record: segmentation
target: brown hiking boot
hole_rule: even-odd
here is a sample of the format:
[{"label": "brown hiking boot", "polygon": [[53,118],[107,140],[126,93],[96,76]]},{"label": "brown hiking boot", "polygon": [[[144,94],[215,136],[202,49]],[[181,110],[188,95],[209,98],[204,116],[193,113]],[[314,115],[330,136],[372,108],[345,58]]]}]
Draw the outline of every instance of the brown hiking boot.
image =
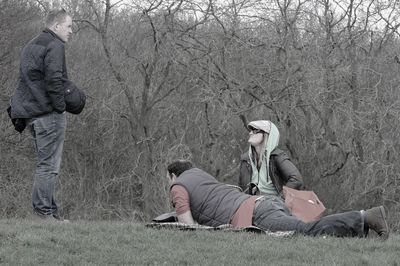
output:
[{"label": "brown hiking boot", "polygon": [[374,230],[379,235],[381,239],[385,240],[388,239],[389,235],[389,230],[388,225],[386,219],[386,215],[385,210],[383,206],[378,206],[380,207],[375,207],[365,211],[365,221],[369,227],[370,228]]}]

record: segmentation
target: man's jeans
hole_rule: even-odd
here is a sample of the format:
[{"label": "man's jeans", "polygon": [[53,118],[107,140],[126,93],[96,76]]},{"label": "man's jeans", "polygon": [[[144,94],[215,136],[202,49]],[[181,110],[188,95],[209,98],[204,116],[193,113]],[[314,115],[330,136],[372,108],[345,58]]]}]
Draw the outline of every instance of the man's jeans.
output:
[{"label": "man's jeans", "polygon": [[363,237],[367,235],[368,227],[364,228],[364,217],[360,211],[353,211],[331,215],[323,217],[319,220],[313,222],[305,223],[293,216],[280,198],[274,197],[267,197],[265,200],[261,201],[255,209],[253,215],[253,225],[265,230],[276,231],[295,231],[302,234],[311,236],[326,235],[330,235],[340,237],[345,237],[356,236]]},{"label": "man's jeans", "polygon": [[31,133],[34,138],[37,155],[37,162],[34,180],[32,198],[34,212],[40,215],[51,215],[57,213],[57,206],[54,197],[55,186],[60,167],[65,136],[66,122],[66,113],[61,114],[53,112],[36,118],[31,119],[29,122]]}]

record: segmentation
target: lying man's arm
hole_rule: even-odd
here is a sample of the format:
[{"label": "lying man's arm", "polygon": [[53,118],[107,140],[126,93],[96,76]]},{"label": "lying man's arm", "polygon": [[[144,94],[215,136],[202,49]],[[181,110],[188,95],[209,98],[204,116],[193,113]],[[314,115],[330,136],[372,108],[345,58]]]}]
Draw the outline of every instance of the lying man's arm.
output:
[{"label": "lying man's arm", "polygon": [[182,214],[178,215],[177,214],[178,220],[178,222],[186,224],[196,224],[196,223],[193,218],[192,215],[191,211],[190,210]]},{"label": "lying man's arm", "polygon": [[189,196],[187,191],[183,186],[179,185],[174,185],[171,189],[171,194],[172,202],[175,208],[177,214],[178,220],[180,223],[189,224],[196,224],[196,223],[193,218],[190,208],[190,201]]}]

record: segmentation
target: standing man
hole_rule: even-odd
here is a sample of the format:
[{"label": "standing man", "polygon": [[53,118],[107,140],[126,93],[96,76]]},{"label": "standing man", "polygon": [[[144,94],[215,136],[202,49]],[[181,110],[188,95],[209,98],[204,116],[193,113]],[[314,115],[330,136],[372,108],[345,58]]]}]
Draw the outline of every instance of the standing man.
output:
[{"label": "standing man", "polygon": [[389,235],[389,229],[386,220],[386,214],[383,206],[376,207],[363,211],[353,211],[326,216],[316,221],[305,223],[291,214],[280,197],[271,195],[253,196],[246,194],[230,186],[217,181],[214,177],[200,169],[192,167],[191,162],[182,160],[174,162],[168,166],[168,176],[171,187],[171,198],[177,214],[179,222],[187,224],[198,224],[216,227],[225,224],[230,224],[235,227],[256,226],[264,230],[275,231],[294,231],[298,233],[311,236],[328,235],[340,237],[365,237],[370,229],[376,231],[382,240],[386,240]]},{"label": "standing man", "polygon": [[66,106],[64,96],[64,82],[68,80],[65,57],[65,44],[69,39],[72,33],[72,17],[63,9],[50,11],[46,20],[46,28],[23,48],[20,60],[20,74],[18,86],[11,100],[11,118],[22,120],[29,127],[34,139],[37,156],[37,162],[32,194],[33,210],[34,215],[44,220],[53,221],[61,221],[57,213],[58,209],[54,197],[55,185],[60,168],[66,127]]}]

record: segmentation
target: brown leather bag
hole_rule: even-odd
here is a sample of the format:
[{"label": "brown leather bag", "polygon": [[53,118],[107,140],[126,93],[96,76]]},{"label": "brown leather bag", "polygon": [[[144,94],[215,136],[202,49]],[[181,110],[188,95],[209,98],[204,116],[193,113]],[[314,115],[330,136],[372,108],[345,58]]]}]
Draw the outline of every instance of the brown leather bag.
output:
[{"label": "brown leather bag", "polygon": [[283,187],[283,192],[285,200],[285,204],[287,208],[291,211],[292,215],[295,216],[304,222],[309,222],[314,221],[320,219],[323,215],[326,209],[323,204],[318,198],[316,194],[312,191],[297,190],[284,186]]}]

